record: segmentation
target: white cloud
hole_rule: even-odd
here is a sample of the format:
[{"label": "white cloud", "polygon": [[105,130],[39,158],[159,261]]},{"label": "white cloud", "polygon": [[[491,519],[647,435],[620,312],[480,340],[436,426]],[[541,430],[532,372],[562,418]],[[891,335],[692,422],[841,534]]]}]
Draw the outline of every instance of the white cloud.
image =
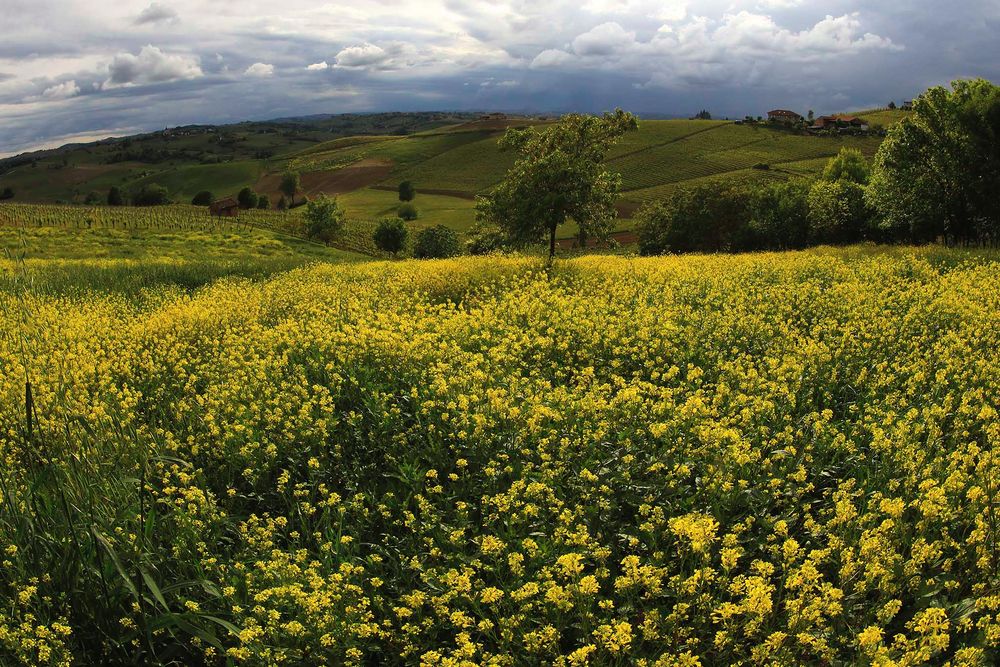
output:
[{"label": "white cloud", "polygon": [[335,58],[334,68],[356,69],[379,68],[387,63],[390,58],[389,54],[382,48],[373,44],[365,43],[358,46],[347,47],[340,51]]},{"label": "white cloud", "polygon": [[46,88],[42,93],[42,97],[46,99],[53,100],[67,99],[79,95],[81,91],[75,80],[71,80]]},{"label": "white cloud", "polygon": [[249,77],[264,78],[273,76],[274,72],[274,65],[259,62],[251,65],[245,70],[244,74]]},{"label": "white cloud", "polygon": [[573,40],[573,51],[579,56],[603,56],[610,55],[634,44],[636,40],[636,33],[627,31],[620,25],[614,22],[609,22],[597,26]]},{"label": "white cloud", "polygon": [[178,19],[178,13],[173,9],[157,2],[153,2],[141,12],[134,22],[137,25],[176,22]]},{"label": "white cloud", "polygon": [[148,44],[140,50],[139,54],[121,53],[115,56],[108,68],[108,77],[104,87],[113,87],[133,85],[141,85],[197,78],[204,76],[197,57],[183,55],[167,54],[157,47]]},{"label": "white cloud", "polygon": [[326,70],[330,67],[326,61],[324,61],[317,63],[308,65],[305,69],[308,71],[321,71]]}]

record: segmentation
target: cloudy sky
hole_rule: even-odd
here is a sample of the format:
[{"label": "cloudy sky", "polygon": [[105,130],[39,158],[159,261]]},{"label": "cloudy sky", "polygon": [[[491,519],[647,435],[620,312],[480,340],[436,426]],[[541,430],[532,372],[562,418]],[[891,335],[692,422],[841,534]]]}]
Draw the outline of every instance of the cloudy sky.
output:
[{"label": "cloudy sky", "polygon": [[982,76],[1000,81],[1000,0],[891,0],[697,0],[359,0],[328,2],[313,0],[5,0],[0,45],[0,154],[197,122],[217,123],[319,113],[390,110],[600,111],[619,106],[646,115],[690,115],[705,107],[718,116],[758,115],[774,107],[829,112],[862,108],[910,97],[927,87],[961,77]]}]

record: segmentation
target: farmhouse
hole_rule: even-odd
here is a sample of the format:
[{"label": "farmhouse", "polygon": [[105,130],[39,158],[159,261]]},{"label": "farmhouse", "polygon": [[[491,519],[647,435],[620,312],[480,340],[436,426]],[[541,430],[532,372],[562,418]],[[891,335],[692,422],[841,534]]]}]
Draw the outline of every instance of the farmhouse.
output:
[{"label": "farmhouse", "polygon": [[229,197],[215,201],[209,207],[211,216],[224,217],[237,217],[239,214],[239,205],[235,198]]},{"label": "farmhouse", "polygon": [[859,117],[839,115],[832,116],[824,116],[817,118],[809,129],[818,131],[825,130],[836,130],[840,131],[853,130],[868,131],[869,125],[867,121]]},{"label": "farmhouse", "polygon": [[804,119],[801,115],[792,111],[779,109],[777,110],[768,111],[768,120],[784,124],[793,125],[797,124],[803,121]]}]

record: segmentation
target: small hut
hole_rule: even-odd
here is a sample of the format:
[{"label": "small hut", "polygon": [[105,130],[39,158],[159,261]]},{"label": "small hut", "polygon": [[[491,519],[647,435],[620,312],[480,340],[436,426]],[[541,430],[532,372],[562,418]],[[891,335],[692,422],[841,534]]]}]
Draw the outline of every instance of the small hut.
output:
[{"label": "small hut", "polygon": [[216,201],[210,204],[210,215],[217,217],[238,217],[240,209],[237,200],[231,197],[227,197]]}]

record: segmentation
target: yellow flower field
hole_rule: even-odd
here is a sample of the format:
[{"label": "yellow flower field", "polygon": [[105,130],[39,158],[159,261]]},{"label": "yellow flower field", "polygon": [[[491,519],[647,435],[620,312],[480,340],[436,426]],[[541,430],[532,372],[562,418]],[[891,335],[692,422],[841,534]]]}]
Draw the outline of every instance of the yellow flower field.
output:
[{"label": "yellow flower field", "polygon": [[0,292],[4,334],[0,346],[0,664],[797,665],[993,665],[1000,657],[998,467],[992,456],[1000,441],[1000,264],[995,254],[958,251],[852,249],[780,254],[650,259],[586,256],[545,268],[535,257],[313,266],[261,282],[226,280],[196,291],[158,290],[136,298],[110,292],[47,296],[27,288]]}]

